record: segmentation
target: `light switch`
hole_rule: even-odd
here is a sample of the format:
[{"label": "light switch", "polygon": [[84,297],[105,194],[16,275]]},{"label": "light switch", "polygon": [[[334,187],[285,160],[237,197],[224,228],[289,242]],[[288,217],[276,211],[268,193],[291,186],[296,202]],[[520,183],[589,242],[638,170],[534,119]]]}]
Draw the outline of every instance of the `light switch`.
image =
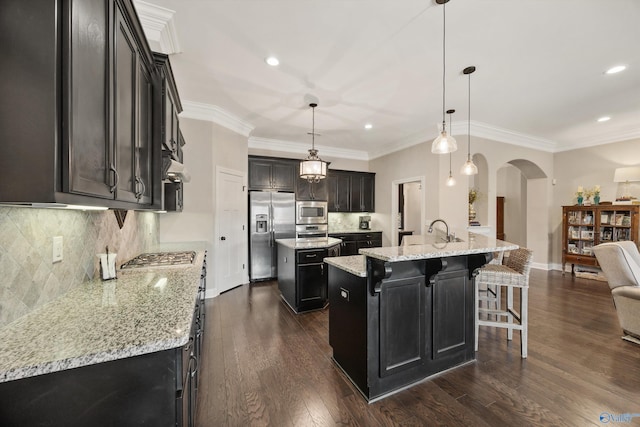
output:
[{"label": "light switch", "polygon": [[54,238],[53,236],[52,249],[52,263],[61,262],[63,259],[63,237],[61,236],[55,236]]}]

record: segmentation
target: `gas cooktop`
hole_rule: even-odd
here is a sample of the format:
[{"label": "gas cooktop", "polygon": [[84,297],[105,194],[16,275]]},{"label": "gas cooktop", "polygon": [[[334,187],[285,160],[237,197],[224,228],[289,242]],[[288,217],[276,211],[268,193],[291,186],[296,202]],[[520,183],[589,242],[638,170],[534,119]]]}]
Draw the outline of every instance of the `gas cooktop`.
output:
[{"label": "gas cooktop", "polygon": [[147,267],[170,266],[193,264],[196,254],[194,251],[187,251],[183,252],[168,252],[148,253],[142,254],[121,265],[120,269],[142,268]]}]

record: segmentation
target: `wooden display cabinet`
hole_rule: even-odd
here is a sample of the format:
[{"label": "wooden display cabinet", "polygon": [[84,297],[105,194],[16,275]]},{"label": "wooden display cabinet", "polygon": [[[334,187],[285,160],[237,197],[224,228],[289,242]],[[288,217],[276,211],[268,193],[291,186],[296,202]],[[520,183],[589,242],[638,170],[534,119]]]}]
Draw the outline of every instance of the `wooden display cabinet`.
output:
[{"label": "wooden display cabinet", "polygon": [[593,247],[601,243],[630,240],[638,244],[639,240],[639,222],[640,205],[604,205],[576,206],[563,206],[563,235],[562,268],[564,274],[566,264],[571,263],[572,274],[574,274],[574,265],[599,266],[593,251]]}]

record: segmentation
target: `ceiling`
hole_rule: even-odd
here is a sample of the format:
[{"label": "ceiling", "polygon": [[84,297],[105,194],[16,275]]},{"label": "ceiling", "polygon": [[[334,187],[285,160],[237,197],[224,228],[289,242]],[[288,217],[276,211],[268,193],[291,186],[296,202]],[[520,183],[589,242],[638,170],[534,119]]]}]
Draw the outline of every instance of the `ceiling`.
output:
[{"label": "ceiling", "polygon": [[[308,103],[318,102],[315,114],[316,146],[322,154],[369,159],[436,137],[442,118],[443,7],[430,0],[150,0],[136,3],[153,49],[168,51],[187,117],[209,117],[248,136],[250,147],[280,146],[296,153],[310,149],[312,115]],[[454,108],[452,132],[466,149],[469,80],[461,71],[472,64],[478,68],[471,78],[471,134],[552,152],[640,137],[640,0],[451,0],[446,6],[446,109]],[[610,76],[603,72],[617,64],[627,65],[627,70]],[[273,68],[264,62],[270,54],[279,58],[280,65]],[[610,121],[600,123],[595,119],[610,115]],[[372,123],[370,131],[364,128],[365,123]],[[482,146],[474,146],[473,151],[482,151]]]}]

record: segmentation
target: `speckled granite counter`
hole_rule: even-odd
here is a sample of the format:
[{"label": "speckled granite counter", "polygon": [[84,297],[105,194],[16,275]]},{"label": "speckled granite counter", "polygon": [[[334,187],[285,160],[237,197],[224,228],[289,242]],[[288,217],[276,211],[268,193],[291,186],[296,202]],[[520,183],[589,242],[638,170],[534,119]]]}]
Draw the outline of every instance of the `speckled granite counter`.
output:
[{"label": "speckled granite counter", "polygon": [[184,266],[147,268],[138,270],[118,270],[118,279],[105,282],[98,280],[87,283],[64,296],[13,322],[0,330],[0,382],[8,381],[179,347],[188,342],[204,257],[202,246],[185,244],[163,244],[153,249],[165,251],[189,249],[198,251],[194,264]]},{"label": "speckled granite counter", "polygon": [[341,240],[339,239],[329,237],[329,238],[325,240],[311,241],[308,242],[295,239],[277,239],[276,242],[292,249],[316,249],[327,248],[341,243]]},{"label": "speckled granite counter", "polygon": [[330,257],[324,258],[324,262],[330,265],[334,266],[357,276],[362,277],[366,277],[367,274],[366,269],[365,257],[362,255],[352,255],[354,256]]},{"label": "speckled granite counter", "polygon": [[435,235],[432,242],[429,237],[425,237],[425,243],[413,245],[391,247],[373,248],[364,248],[359,250],[360,254],[385,261],[405,261],[432,258],[440,258],[464,255],[476,254],[517,249],[518,245],[503,241],[483,235],[472,233],[467,233],[467,235],[459,236],[464,241],[460,242],[444,242]]}]

